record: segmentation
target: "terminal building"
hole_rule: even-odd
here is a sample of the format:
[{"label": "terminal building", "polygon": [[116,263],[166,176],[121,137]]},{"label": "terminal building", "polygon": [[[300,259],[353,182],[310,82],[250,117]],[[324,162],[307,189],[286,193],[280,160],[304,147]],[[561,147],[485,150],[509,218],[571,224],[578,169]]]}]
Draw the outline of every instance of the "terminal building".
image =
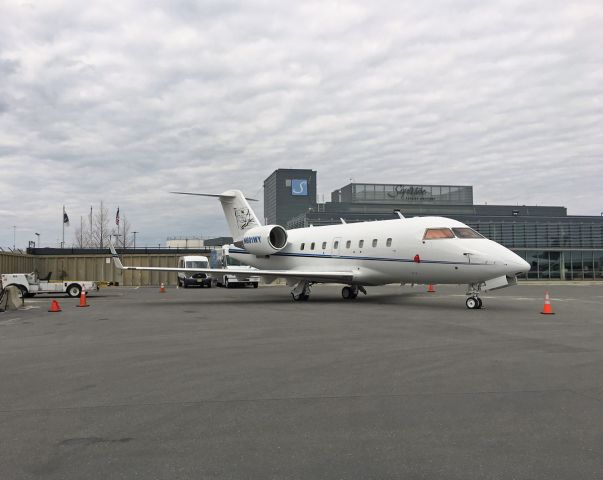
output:
[{"label": "terminal building", "polygon": [[568,215],[564,206],[475,205],[473,198],[473,187],[466,185],[435,185],[350,183],[332,192],[330,201],[318,203],[316,199],[317,171],[301,169],[280,169],[273,172],[264,182],[264,213],[267,224],[279,224],[289,229],[340,223],[342,219],[348,223],[398,218],[396,209],[406,217],[419,216],[445,216],[465,223],[485,236],[511,249],[531,264],[532,268],[526,276],[530,279],[603,280],[603,216],[584,216]]}]

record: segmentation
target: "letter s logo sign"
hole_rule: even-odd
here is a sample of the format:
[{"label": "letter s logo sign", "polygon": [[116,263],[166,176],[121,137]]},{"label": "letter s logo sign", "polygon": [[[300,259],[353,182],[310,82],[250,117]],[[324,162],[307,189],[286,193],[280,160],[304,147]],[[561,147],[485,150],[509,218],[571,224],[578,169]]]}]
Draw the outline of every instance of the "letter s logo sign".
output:
[{"label": "letter s logo sign", "polygon": [[291,189],[292,188],[291,192],[293,196],[308,196],[308,181],[304,179],[292,179]]}]

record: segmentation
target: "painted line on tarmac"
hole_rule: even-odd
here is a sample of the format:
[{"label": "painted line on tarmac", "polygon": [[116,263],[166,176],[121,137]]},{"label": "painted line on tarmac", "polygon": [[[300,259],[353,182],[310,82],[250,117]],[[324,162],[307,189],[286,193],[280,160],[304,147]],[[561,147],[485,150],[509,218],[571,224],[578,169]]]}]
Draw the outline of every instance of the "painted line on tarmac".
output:
[{"label": "painted line on tarmac", "polygon": [[[542,301],[543,299],[539,297],[521,297],[499,296],[488,296],[480,295],[480,298],[485,299],[502,299],[506,300],[527,301]],[[584,303],[599,304],[603,303],[603,302],[595,300],[572,298],[563,298],[550,296],[550,300],[556,302],[577,302]],[[467,297],[463,294],[451,294],[446,296],[457,297]],[[440,297],[444,297],[441,294]],[[599,297],[603,298],[603,296]]]}]

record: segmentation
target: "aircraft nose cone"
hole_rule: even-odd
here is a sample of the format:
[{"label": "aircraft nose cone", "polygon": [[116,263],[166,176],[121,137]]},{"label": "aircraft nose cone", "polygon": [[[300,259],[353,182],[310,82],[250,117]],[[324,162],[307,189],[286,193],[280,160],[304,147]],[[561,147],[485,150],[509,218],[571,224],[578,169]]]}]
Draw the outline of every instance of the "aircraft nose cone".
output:
[{"label": "aircraft nose cone", "polygon": [[530,272],[529,271],[531,267],[529,263],[519,257],[518,258],[518,259],[514,261],[509,262],[509,265],[515,274],[524,273]]}]

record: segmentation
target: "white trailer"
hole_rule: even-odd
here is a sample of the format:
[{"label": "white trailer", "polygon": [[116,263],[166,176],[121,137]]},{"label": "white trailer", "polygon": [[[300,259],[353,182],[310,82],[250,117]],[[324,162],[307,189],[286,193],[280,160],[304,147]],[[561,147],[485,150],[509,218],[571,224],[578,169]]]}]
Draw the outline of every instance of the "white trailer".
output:
[{"label": "white trailer", "polygon": [[37,294],[48,293],[65,293],[70,297],[79,297],[83,289],[87,292],[94,290],[98,290],[98,283],[91,281],[76,281],[72,280],[58,281],[50,281],[50,274],[44,279],[40,279],[36,272],[28,273],[0,274],[0,288],[5,288],[11,285],[18,287],[21,292],[23,297],[32,297]]}]

